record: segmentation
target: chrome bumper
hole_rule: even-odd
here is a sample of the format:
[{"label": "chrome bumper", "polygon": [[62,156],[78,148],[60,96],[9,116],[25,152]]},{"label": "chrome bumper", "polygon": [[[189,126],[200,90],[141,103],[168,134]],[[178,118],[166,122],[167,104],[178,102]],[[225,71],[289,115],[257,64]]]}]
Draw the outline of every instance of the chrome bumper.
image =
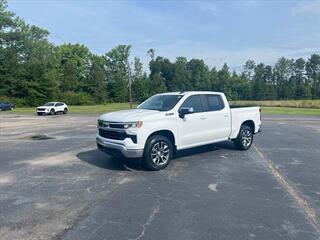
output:
[{"label": "chrome bumper", "polygon": [[96,137],[96,142],[99,150],[111,155],[117,155],[117,153],[121,153],[124,157],[129,158],[141,158],[143,155],[143,149],[127,149],[124,145],[107,141],[102,139],[98,137]]}]

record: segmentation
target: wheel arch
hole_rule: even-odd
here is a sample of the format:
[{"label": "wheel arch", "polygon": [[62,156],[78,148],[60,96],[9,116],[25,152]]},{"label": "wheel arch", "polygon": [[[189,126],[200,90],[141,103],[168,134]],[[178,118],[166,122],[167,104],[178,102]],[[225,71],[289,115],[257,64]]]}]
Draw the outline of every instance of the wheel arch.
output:
[{"label": "wheel arch", "polygon": [[245,125],[250,127],[252,130],[254,134],[255,132],[255,124],[253,120],[248,120],[244,121],[241,125],[241,126]]},{"label": "wheel arch", "polygon": [[174,147],[176,146],[176,139],[174,133],[170,130],[166,129],[164,130],[159,130],[155,131],[150,134],[149,135],[147,139],[148,139],[153,136],[158,135],[164,136],[164,137],[168,138]]}]

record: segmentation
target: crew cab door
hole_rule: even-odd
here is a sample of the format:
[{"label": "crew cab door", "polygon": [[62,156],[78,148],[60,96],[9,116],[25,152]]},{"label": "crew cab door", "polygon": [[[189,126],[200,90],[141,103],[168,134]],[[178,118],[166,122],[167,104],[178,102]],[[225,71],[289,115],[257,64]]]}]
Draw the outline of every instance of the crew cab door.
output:
[{"label": "crew cab door", "polygon": [[218,94],[204,94],[203,96],[205,99],[206,104],[205,109],[205,114],[207,117],[205,123],[207,131],[207,135],[211,142],[216,142],[223,141],[228,139],[231,131],[231,115],[229,105],[224,104],[223,98]]},{"label": "crew cab door", "polygon": [[184,108],[193,108],[193,113],[188,114],[183,117],[178,119],[179,144],[179,149],[181,149],[198,145],[206,141],[207,137],[207,127],[205,123],[206,117],[204,114],[204,105],[203,100],[200,95],[192,95],[187,98],[181,105],[179,109]]}]

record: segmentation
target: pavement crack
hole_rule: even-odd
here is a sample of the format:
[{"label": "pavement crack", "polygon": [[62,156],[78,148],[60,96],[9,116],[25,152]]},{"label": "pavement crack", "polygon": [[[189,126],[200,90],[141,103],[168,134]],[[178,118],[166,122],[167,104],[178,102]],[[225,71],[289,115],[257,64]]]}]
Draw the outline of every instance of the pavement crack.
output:
[{"label": "pavement crack", "polygon": [[160,204],[158,205],[154,208],[153,209],[151,213],[148,218],[144,224],[140,224],[142,228],[142,230],[139,236],[133,239],[135,240],[139,240],[143,238],[148,227],[150,226],[156,215],[160,210]]},{"label": "pavement crack", "polygon": [[315,210],[312,207],[307,200],[303,197],[301,193],[294,188],[294,187],[290,185],[286,179],[281,173],[276,166],[270,159],[266,158],[258,148],[254,144],[253,146],[255,150],[263,161],[266,163],[273,176],[281,185],[291,196],[299,207],[304,211],[305,215],[310,222],[314,229],[320,234],[320,222]]}]

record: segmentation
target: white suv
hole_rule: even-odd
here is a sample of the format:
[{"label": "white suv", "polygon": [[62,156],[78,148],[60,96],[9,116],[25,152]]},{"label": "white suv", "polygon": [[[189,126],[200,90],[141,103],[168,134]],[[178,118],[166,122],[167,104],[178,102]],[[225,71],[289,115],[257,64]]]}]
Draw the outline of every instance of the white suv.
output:
[{"label": "white suv", "polygon": [[41,106],[37,107],[36,111],[38,115],[42,115],[47,114],[53,115],[57,113],[58,112],[62,112],[63,114],[67,114],[68,110],[68,106],[64,103],[60,102],[49,102]]}]

